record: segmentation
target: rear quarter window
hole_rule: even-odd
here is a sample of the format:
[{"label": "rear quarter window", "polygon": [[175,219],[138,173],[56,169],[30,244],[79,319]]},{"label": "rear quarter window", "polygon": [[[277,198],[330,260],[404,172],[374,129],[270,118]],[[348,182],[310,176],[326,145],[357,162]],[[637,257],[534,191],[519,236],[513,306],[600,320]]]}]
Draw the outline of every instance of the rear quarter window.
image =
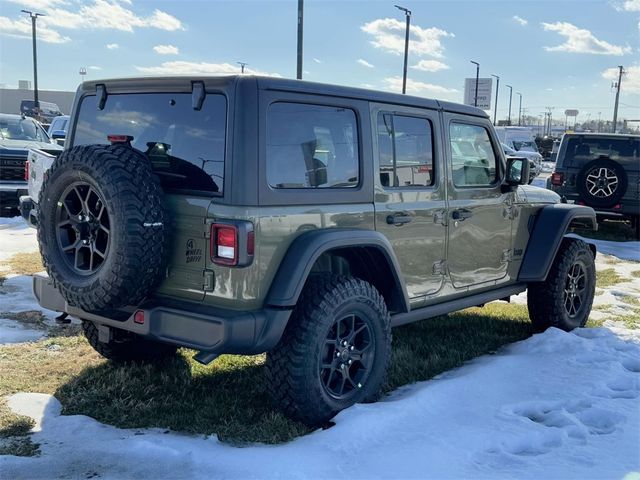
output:
[{"label": "rear quarter window", "polygon": [[131,145],[148,156],[155,172],[159,176],[164,189],[170,191],[196,191],[217,194],[223,193],[226,131],[226,98],[220,94],[207,94],[201,109],[194,111],[190,93],[155,93],[151,94],[112,94],[108,96],[103,110],[98,109],[95,95],[83,97],[73,136],[73,145],[94,144],[109,144],[108,135],[128,135],[133,137]]}]

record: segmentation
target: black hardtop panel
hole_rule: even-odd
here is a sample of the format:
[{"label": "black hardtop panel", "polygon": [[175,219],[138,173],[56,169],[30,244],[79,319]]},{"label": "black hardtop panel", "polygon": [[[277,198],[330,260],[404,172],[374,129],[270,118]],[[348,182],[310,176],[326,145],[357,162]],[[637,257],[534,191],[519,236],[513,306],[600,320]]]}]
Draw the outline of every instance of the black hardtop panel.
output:
[{"label": "black hardtop panel", "polygon": [[402,106],[417,107],[433,109],[441,109],[446,111],[488,118],[487,114],[481,109],[456,103],[400,94],[336,85],[272,77],[256,77],[258,82],[258,88],[265,90],[274,90],[340,97],[345,97],[373,102],[397,104]]},{"label": "black hardtop panel", "polygon": [[104,85],[108,93],[125,93],[146,92],[150,93],[157,92],[173,92],[180,91],[191,92],[193,82],[203,82],[207,90],[227,90],[233,87],[239,78],[235,75],[225,76],[182,76],[164,77],[141,77],[102,79],[93,80],[84,82],[79,86],[78,93],[95,93],[97,85]]}]

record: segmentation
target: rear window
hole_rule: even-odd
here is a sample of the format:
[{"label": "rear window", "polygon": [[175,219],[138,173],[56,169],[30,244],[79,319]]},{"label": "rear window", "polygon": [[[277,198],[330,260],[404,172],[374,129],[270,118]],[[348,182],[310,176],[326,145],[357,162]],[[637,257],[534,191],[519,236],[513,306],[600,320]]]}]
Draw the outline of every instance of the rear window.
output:
[{"label": "rear window", "polygon": [[108,96],[103,110],[98,110],[96,96],[85,96],[82,101],[73,139],[73,145],[94,144],[109,144],[108,135],[128,135],[133,137],[131,145],[148,156],[165,190],[186,190],[220,194],[223,192],[226,118],[226,98],[220,94],[207,94],[201,110],[193,110],[191,93],[155,93],[151,94],[113,94]]},{"label": "rear window", "polygon": [[583,137],[569,137],[568,139],[564,157],[564,164],[582,164],[600,158],[608,158],[616,161],[628,167],[633,167],[638,168],[638,163],[640,160],[640,139],[629,138]]}]

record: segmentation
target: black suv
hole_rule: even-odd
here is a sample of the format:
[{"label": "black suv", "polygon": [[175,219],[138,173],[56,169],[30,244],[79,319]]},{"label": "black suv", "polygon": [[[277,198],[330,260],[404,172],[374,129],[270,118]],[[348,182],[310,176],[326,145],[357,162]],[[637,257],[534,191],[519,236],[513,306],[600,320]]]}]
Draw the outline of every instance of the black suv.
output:
[{"label": "black suv", "polygon": [[616,218],[630,221],[636,231],[636,235],[640,237],[640,135],[602,134],[564,134],[559,150],[555,170],[547,181],[547,187],[574,203],[593,207],[600,218]]}]

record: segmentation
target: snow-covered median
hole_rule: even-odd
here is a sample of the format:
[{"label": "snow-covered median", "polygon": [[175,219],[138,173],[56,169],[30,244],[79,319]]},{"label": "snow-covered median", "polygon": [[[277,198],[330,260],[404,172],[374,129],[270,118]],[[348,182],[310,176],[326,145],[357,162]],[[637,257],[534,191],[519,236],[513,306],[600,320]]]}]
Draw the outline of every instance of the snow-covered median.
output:
[{"label": "snow-covered median", "polygon": [[21,217],[3,218],[0,217],[0,261],[5,260],[18,253],[33,252],[38,252],[37,235],[36,230],[28,226]]},{"label": "snow-covered median", "polygon": [[61,416],[58,400],[47,395],[22,393],[10,397],[9,404],[15,412],[33,417],[38,424],[31,440],[40,444],[40,457],[0,457],[0,470],[5,478],[209,478],[402,478],[620,478],[640,469],[639,407],[640,331],[627,330],[622,324],[611,323],[605,328],[581,329],[569,334],[555,328],[503,349],[495,355],[482,357],[466,366],[426,382],[402,388],[380,403],[356,406],[336,416],[334,428],[316,432],[285,445],[233,447],[208,438],[169,433],[159,429],[125,430],[110,427],[84,416]]}]

